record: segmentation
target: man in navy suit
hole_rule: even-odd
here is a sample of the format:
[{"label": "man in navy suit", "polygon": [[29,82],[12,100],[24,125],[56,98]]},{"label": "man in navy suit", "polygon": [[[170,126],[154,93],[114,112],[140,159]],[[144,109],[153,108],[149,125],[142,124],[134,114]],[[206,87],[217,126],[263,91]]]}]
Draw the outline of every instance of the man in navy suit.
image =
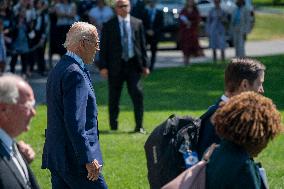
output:
[{"label": "man in navy suit", "polygon": [[142,122],[143,122],[143,115],[144,111],[143,102],[143,94],[141,84],[140,82],[142,74],[147,75],[150,73],[148,67],[147,61],[146,44],[142,21],[129,15],[130,9],[130,5],[129,0],[117,0],[115,4],[115,8],[117,15],[103,25],[101,40],[100,62],[99,66],[101,75],[106,78],[108,78],[109,92],[109,117],[111,130],[117,130],[118,126],[119,102],[123,85],[126,81],[128,91],[133,103],[136,126],[134,131],[136,132],[145,133]]},{"label": "man in navy suit", "polygon": [[202,121],[197,149],[199,159],[201,159],[204,152],[212,143],[220,143],[220,137],[216,134],[214,126],[211,121],[212,116],[219,107],[220,102],[227,102],[230,97],[234,96],[246,91],[253,91],[262,94],[264,93],[263,84],[264,81],[265,67],[262,63],[254,59],[246,58],[234,58],[228,65],[225,71],[224,84],[225,82],[225,92],[217,102],[216,104],[210,107],[206,113],[205,117]]},{"label": "man in navy suit", "polygon": [[56,65],[49,75],[47,82],[47,128],[45,132],[46,139],[43,151],[42,162],[42,168],[48,168],[51,173],[52,189],[76,189],[80,188],[89,189],[104,189],[108,188],[100,171],[103,163],[99,140],[98,121],[97,117],[98,115],[95,95],[89,73],[84,65],[93,63],[96,52],[99,48],[99,43],[97,31],[94,25],[83,22],[76,22],[71,27],[67,34],[64,45],[67,52]]},{"label": "man in navy suit", "polygon": [[25,154],[20,153],[23,147],[26,149],[30,147],[16,145],[15,138],[20,135],[20,134],[29,130],[29,124],[32,118],[36,115],[36,110],[34,109],[35,101],[32,89],[28,83],[18,76],[10,74],[7,74],[0,77],[0,189],[38,189],[39,187],[35,178],[27,162],[33,159],[34,153],[29,157],[29,153]]},{"label": "man in navy suit", "polygon": [[164,21],[163,12],[156,7],[156,1],[158,0],[148,0],[148,4],[147,9],[144,20],[143,21],[145,29],[146,36],[146,40],[149,45],[150,45],[151,55],[151,60],[150,71],[153,71],[155,62],[156,60],[156,54],[159,40],[162,33],[162,30],[164,26]]}]

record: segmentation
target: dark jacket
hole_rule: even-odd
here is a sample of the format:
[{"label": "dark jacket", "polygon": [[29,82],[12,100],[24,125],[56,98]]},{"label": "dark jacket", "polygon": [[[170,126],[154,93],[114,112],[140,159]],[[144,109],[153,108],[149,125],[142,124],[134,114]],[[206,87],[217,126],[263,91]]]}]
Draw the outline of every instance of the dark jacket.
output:
[{"label": "dark jacket", "polygon": [[151,23],[151,18],[149,12],[150,11],[146,11],[144,20],[143,21],[144,27],[146,32],[148,30],[153,30],[154,32],[154,37],[153,35],[152,40],[159,41],[159,40],[161,36],[162,30],[164,26],[164,20],[163,13],[162,11],[157,9],[156,12],[154,20]]},{"label": "dark jacket", "polygon": [[75,174],[77,173],[88,174],[84,164],[89,163],[95,159],[98,160],[99,164],[102,164],[102,156],[100,148],[99,140],[96,99],[90,78],[90,77],[86,69],[82,69],[74,59],[68,56],[64,55],[60,61],[56,65],[49,75],[47,82],[47,121],[46,138],[43,151],[42,162],[42,168],[48,168],[48,169],[70,174],[70,173]]},{"label": "dark jacket", "polygon": [[[200,160],[202,158],[203,154],[208,147],[213,143],[217,143],[217,145],[220,141],[220,139],[218,135],[216,134],[214,126],[211,121],[211,118],[212,116],[216,111],[219,107],[219,103],[221,102],[221,99],[219,99],[216,104],[209,107],[207,111],[201,118],[202,119],[198,142],[197,147],[197,152]],[[203,117],[205,118],[202,118]]]},{"label": "dark jacket", "polygon": [[254,161],[243,148],[231,142],[224,140],[222,140],[219,147],[216,148],[211,156],[208,164],[206,170],[206,188],[209,189],[265,189],[259,172],[259,168]]},{"label": "dark jacket", "polygon": [[[0,188],[3,189],[28,189],[23,178],[22,177],[19,171],[11,157],[5,149],[1,140],[0,138]],[[29,178],[31,185],[31,189],[38,189],[40,188],[32,172],[27,163],[26,164],[29,174]]]},{"label": "dark jacket", "polygon": [[[103,25],[101,40],[100,53],[100,58],[99,69],[107,68],[110,76],[118,76],[124,65],[121,63],[122,51],[121,38],[119,25],[119,21],[117,15]],[[131,16],[130,18],[130,22],[132,33],[132,40],[134,48],[134,58],[135,56],[134,66],[138,72],[142,72],[143,68],[148,67],[147,61],[146,44],[144,30],[143,26],[142,21]]]}]

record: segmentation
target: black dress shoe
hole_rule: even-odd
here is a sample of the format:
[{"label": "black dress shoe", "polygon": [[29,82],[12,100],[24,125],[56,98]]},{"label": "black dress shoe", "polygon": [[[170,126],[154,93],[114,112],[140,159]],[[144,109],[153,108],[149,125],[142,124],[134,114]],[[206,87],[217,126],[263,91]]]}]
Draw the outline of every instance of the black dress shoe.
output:
[{"label": "black dress shoe", "polygon": [[135,128],[134,132],[136,133],[147,134],[146,130],[143,128]]}]

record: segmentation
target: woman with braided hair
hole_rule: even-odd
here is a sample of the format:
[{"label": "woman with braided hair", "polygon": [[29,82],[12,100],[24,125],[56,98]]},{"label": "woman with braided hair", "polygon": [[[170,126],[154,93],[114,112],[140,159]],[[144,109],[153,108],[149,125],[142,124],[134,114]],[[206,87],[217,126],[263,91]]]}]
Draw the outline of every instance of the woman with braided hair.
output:
[{"label": "woman with braided hair", "polygon": [[257,189],[268,188],[267,182],[264,175],[259,166],[254,162],[253,157],[255,157],[267,146],[268,142],[281,132],[281,117],[275,106],[271,100],[261,95],[254,92],[244,92],[233,97],[213,114],[212,120],[215,126],[215,129],[221,140],[220,146],[214,151],[207,166],[206,173],[206,189],[223,189],[227,188],[234,189]]}]

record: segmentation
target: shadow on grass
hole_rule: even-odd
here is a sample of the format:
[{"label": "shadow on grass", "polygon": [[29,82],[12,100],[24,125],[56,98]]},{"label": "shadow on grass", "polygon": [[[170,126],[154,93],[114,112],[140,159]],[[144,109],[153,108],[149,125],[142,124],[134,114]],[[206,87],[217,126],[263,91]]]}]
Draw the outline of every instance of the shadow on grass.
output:
[{"label": "shadow on grass", "polygon": [[[144,89],[144,101],[145,111],[153,111],[168,110],[172,111],[185,110],[204,110],[209,106],[215,103],[219,97],[223,94],[223,74],[226,64],[201,64],[199,65],[194,65],[190,67],[170,68],[161,69],[157,70],[143,81]],[[272,99],[279,109],[284,109],[284,89],[281,84],[284,80],[284,55],[276,56],[261,58],[260,59],[267,67],[264,86],[265,90],[265,96],[266,96]],[[107,82],[96,83],[97,96],[99,105],[107,105]],[[123,91],[120,103],[121,110],[133,110],[132,104],[125,87]]]},{"label": "shadow on grass", "polygon": [[108,135],[124,134],[128,134],[130,132],[126,131],[123,131],[119,130],[115,131],[109,130],[101,130],[100,129],[99,134]]}]

